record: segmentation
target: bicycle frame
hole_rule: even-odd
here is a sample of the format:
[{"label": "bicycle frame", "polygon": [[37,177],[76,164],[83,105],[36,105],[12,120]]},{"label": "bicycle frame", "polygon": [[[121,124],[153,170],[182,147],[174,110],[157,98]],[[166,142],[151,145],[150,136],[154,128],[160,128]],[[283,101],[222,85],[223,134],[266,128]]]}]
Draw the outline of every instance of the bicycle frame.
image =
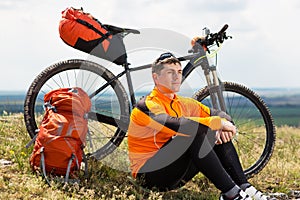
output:
[{"label": "bicycle frame", "polygon": [[[190,60],[183,69],[183,75],[182,82],[191,74],[193,70],[200,66],[201,66],[204,73],[211,97],[213,108],[223,110],[221,111],[226,111],[224,99],[222,93],[222,84],[216,73],[216,66],[210,65],[206,56],[206,53],[202,47],[201,47],[199,52],[195,54],[181,57],[177,58],[181,61],[185,61]],[[138,71],[149,68],[151,68],[151,64],[130,68],[130,64],[125,62],[124,66],[124,70],[118,74],[112,79],[108,82],[99,88],[93,93],[89,96],[91,98],[96,95],[105,88],[113,81],[120,78],[125,74],[126,76],[130,97],[131,105],[135,107],[136,101],[135,96],[134,89],[131,76],[131,72]]]}]

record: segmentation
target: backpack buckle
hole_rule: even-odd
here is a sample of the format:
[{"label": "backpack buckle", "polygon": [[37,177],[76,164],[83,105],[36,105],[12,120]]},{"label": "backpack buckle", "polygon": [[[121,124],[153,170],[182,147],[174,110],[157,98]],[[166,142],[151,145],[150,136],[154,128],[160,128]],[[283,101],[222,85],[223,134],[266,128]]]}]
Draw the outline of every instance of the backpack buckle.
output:
[{"label": "backpack buckle", "polygon": [[50,101],[46,102],[44,105],[44,109],[46,110],[49,109],[47,110],[51,110],[56,113],[57,113],[57,111],[56,107],[51,105]]}]

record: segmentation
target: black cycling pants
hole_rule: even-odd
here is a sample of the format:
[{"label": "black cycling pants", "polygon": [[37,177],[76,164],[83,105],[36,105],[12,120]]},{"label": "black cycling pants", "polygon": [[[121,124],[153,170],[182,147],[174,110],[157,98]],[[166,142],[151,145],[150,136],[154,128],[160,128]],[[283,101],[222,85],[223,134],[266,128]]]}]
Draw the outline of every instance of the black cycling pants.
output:
[{"label": "black cycling pants", "polygon": [[223,192],[227,192],[229,190],[235,185],[240,185],[248,182],[244,174],[237,154],[232,142],[225,143],[220,145],[215,145],[215,131],[212,131],[205,126],[201,124],[191,121],[190,125],[182,128],[181,132],[191,135],[188,137],[178,136],[172,139],[157,152],[153,157],[149,159],[139,171],[137,178],[141,185],[146,188],[155,188],[161,191],[171,190],[182,186],[191,179],[199,172],[203,173],[217,188]]}]

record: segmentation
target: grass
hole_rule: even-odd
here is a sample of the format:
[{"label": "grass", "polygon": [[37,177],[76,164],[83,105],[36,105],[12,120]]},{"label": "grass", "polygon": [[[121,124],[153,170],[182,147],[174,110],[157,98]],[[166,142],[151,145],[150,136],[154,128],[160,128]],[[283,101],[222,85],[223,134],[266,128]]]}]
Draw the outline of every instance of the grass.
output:
[{"label": "grass", "polygon": [[[26,149],[25,146],[30,139],[27,133],[21,113],[16,115],[0,116],[0,160],[4,159],[12,162],[12,165],[4,166],[0,165],[0,195],[2,199],[217,199],[219,192],[207,179],[200,174],[196,176],[193,180],[187,183],[184,187],[177,190],[161,193],[154,191],[146,191],[136,185],[129,176],[129,172],[121,172],[110,168],[99,162],[89,161],[89,175],[88,179],[81,178],[81,183],[65,185],[60,183],[53,183],[51,188],[38,176],[32,173],[29,164],[29,158],[33,147]],[[300,150],[299,146],[300,140],[300,129],[286,126],[277,128],[277,139],[274,153],[268,165],[257,175],[250,179],[250,182],[263,191],[272,193],[277,192],[287,193],[291,190],[299,190],[300,186]]]}]

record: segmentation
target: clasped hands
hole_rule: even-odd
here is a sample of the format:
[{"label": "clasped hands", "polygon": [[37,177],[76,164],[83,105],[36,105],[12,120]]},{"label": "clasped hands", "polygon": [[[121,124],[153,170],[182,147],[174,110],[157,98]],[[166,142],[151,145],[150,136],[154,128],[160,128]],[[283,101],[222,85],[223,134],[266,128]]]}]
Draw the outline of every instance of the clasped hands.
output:
[{"label": "clasped hands", "polygon": [[236,128],[231,122],[226,120],[222,120],[222,128],[220,130],[216,131],[216,140],[215,144],[219,144],[226,143],[232,140],[236,133]]}]

